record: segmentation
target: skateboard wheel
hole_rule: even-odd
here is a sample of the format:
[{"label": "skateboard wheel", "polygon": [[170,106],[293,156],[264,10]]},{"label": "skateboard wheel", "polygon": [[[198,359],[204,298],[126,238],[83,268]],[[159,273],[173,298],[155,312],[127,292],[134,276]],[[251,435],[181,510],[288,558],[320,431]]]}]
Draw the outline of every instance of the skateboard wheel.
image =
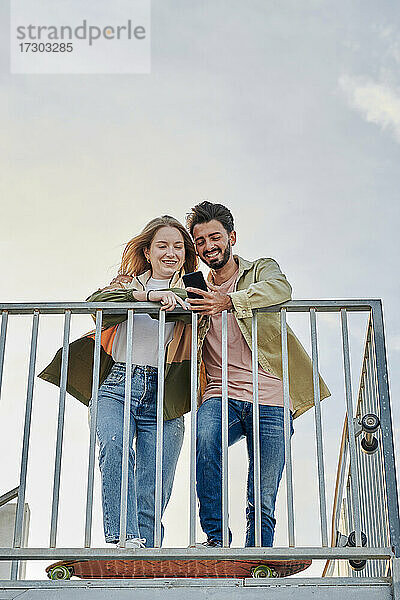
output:
[{"label": "skateboard wheel", "polygon": [[365,437],[361,441],[361,447],[365,454],[371,454],[375,453],[378,448],[378,442],[377,438],[373,437],[372,438],[370,442],[369,443]]},{"label": "skateboard wheel", "polygon": [[363,570],[366,564],[366,560],[349,560],[349,563],[353,570],[355,571],[359,571]]},{"label": "skateboard wheel", "polygon": [[[366,560],[354,559],[350,559],[349,562],[350,565],[354,571],[359,571],[363,570],[366,564]],[[356,543],[355,532],[353,531],[348,535],[347,546],[350,547],[355,547]],[[362,545],[364,548],[367,544],[367,537],[364,532],[361,532],[361,539]]]},{"label": "skateboard wheel", "polygon": [[[347,546],[351,547],[355,547],[356,546],[356,542],[355,531],[353,531],[349,534],[347,542]],[[367,544],[367,537],[364,532],[361,532],[361,539],[362,545],[364,548]],[[359,561],[354,561],[357,562],[361,562]]]},{"label": "skateboard wheel", "polygon": [[374,433],[379,428],[380,422],[378,417],[374,414],[370,413],[363,416],[361,420],[361,425],[364,432],[369,433]]},{"label": "skateboard wheel", "polygon": [[50,579],[55,580],[69,580],[72,574],[69,568],[65,566],[56,566],[49,571],[48,576]]},{"label": "skateboard wheel", "polygon": [[274,573],[272,569],[266,565],[258,565],[252,569],[251,573],[253,578],[259,578],[274,577]]}]

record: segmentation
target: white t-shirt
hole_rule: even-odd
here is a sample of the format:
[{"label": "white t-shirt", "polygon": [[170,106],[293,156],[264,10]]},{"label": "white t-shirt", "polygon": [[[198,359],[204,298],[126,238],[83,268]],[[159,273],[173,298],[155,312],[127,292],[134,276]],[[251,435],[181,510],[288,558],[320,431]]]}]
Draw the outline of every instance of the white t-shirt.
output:
[{"label": "white t-shirt", "polygon": [[[146,314],[135,314],[133,321],[133,335],[132,364],[141,365],[158,366],[158,331],[159,321]],[[119,325],[114,339],[112,351],[112,357],[115,362],[126,363],[126,350],[127,320]],[[148,281],[145,288],[146,290],[159,289],[167,289],[169,280],[158,280],[151,277]],[[171,340],[173,336],[174,323],[166,323],[165,328],[165,350],[167,345]]]}]

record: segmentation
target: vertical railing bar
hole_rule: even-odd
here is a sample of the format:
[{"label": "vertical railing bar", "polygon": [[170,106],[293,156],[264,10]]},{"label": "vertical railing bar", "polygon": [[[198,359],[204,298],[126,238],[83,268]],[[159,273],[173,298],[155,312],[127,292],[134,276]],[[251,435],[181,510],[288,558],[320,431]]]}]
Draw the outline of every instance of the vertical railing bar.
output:
[{"label": "vertical railing bar", "polygon": [[4,360],[5,350],[6,338],[8,318],[8,311],[2,311],[1,329],[0,334],[0,397],[1,399],[2,380],[3,374]]},{"label": "vertical railing bar", "polygon": [[340,503],[340,499],[343,498],[345,484],[346,472],[346,466],[348,450],[348,442],[345,438],[341,465],[340,478],[339,478],[337,498],[338,498],[336,509],[335,518],[335,530],[338,531],[340,518],[340,510],[341,512]]},{"label": "vertical railing bar", "polygon": [[[390,527],[389,522],[388,507],[385,496],[386,486],[386,479],[384,463],[384,455],[382,433],[381,427],[377,432],[378,441],[379,445],[378,450],[379,458],[378,463],[379,465],[381,497],[381,502],[383,510],[382,513],[382,523],[384,535],[384,539],[383,546],[390,546]],[[372,327],[372,319],[370,323],[371,335],[371,345],[370,345],[372,360],[371,364],[373,376],[373,385],[375,404],[375,413],[380,417],[380,411],[378,390],[376,356],[374,351],[375,347],[373,325]]]},{"label": "vertical railing bar", "polygon": [[[368,486],[368,480],[367,467],[365,458],[366,456],[361,448],[362,433],[360,435],[356,440],[357,453],[359,460],[359,474],[360,482],[359,486],[361,491],[360,496],[360,503],[362,515],[361,524],[362,530],[367,534],[369,544],[370,542],[370,517],[369,512],[370,504]],[[361,412],[359,416],[361,418],[366,405],[365,372],[362,375],[362,386],[360,390],[360,408]]]},{"label": "vertical railing bar", "polygon": [[[375,547],[376,543],[376,519],[378,519],[376,502],[377,500],[374,485],[374,470],[372,466],[373,456],[371,455],[364,455],[365,457],[368,499],[369,515],[369,519],[368,544]],[[371,391],[371,387],[370,372],[368,368],[369,362],[369,355],[368,351],[369,343],[368,338],[366,344],[364,371],[364,376],[365,384],[364,388],[365,396],[365,414],[375,412],[373,406]],[[377,568],[376,561],[371,560],[366,564],[370,566],[370,571],[374,576],[377,576]]]},{"label": "vertical railing bar", "polygon": [[[376,535],[375,522],[377,515],[376,510],[377,508],[375,503],[376,499],[376,495],[374,498],[373,479],[374,480],[371,460],[373,460],[373,456],[367,455],[363,452],[366,473],[367,491],[367,498],[368,520],[370,524],[367,545],[375,547],[376,541]],[[364,374],[365,380],[364,391],[364,395],[367,399],[366,404],[367,408],[367,412],[371,412],[371,402],[369,386],[369,377],[367,369]],[[366,564],[371,564],[371,569],[376,575],[377,565],[376,561],[370,561]]]},{"label": "vertical railing bar", "polygon": [[[386,485],[384,461],[383,449],[382,432],[380,428],[376,433],[378,438],[378,444],[379,444],[377,453],[378,455],[377,459],[379,470],[380,492],[380,498],[382,510],[381,518],[382,520],[382,532],[383,538],[382,545],[386,546],[390,546],[390,530],[388,510],[387,503],[385,495],[386,491]],[[374,346],[373,337],[373,332],[371,332],[371,348],[372,356],[373,378],[374,389],[376,408],[376,415],[380,414],[378,398],[378,392],[376,376],[376,368],[375,355],[373,351]],[[382,573],[386,575],[386,566],[391,563],[386,562],[382,567]]]},{"label": "vertical railing bar", "polygon": [[[383,469],[382,442],[381,432],[379,428],[375,435],[376,435],[378,442],[378,451],[374,454],[375,464],[375,468],[374,470],[376,474],[380,509],[378,517],[380,529],[380,546],[387,546],[389,542],[387,534],[386,509],[385,496],[385,485]],[[373,338],[372,325],[371,328],[371,337],[369,345],[369,364],[370,374],[371,396],[373,400],[373,413],[379,415],[379,408],[377,395],[376,376],[376,369],[373,350]],[[380,567],[385,567],[382,563]]]},{"label": "vertical railing bar", "polygon": [[[348,507],[347,498],[348,497],[344,496],[342,501],[343,505],[343,514],[344,526],[345,534],[349,535],[348,534],[350,531],[350,526],[348,516]],[[349,576],[349,574],[351,570],[348,561],[347,561],[343,564],[347,565],[345,567],[347,576]]]},{"label": "vertical railing bar", "polygon": [[[374,458],[374,456],[366,456],[366,461],[368,484],[370,503],[370,511],[371,513],[374,506],[373,511],[376,514],[379,509],[376,503],[377,498],[376,498],[373,473],[373,468],[372,461]],[[370,535],[368,538],[368,546],[378,547],[377,540],[377,525],[373,517],[370,517],[371,526],[370,529]],[[377,572],[378,568],[377,561],[371,560],[370,562],[374,576],[378,576]]]},{"label": "vertical railing bar", "polygon": [[86,513],[85,518],[85,539],[84,543],[86,548],[90,547],[91,543],[92,514],[93,506],[94,471],[97,418],[98,392],[99,384],[100,362],[101,337],[102,325],[102,318],[103,314],[101,310],[96,310],[96,323],[95,340],[93,364],[92,395],[92,402],[90,424],[89,449],[88,467],[87,488]]},{"label": "vertical railing bar", "polygon": [[[366,467],[367,473],[369,508],[370,516],[369,518],[370,524],[368,540],[367,544],[372,547],[376,547],[376,540],[377,538],[376,525],[374,520],[374,516],[376,519],[376,512],[378,508],[375,502],[376,498],[374,498],[373,478],[373,474],[371,460],[374,456],[366,456]],[[373,560],[368,562],[371,564],[371,567],[375,577],[377,574],[376,561]]]},{"label": "vertical railing bar", "polygon": [[[368,522],[368,518],[366,512],[367,508],[366,495],[366,481],[364,459],[364,455],[361,449],[360,440],[359,436],[356,440],[356,445],[358,466],[359,482],[360,494],[361,526],[362,527]],[[362,397],[362,395],[359,396]]]},{"label": "vertical railing bar", "polygon": [[[352,505],[352,500],[350,486],[351,488],[351,475],[349,472],[346,487],[347,509],[347,517],[348,527],[347,534],[354,530],[353,514]],[[356,576],[354,570],[350,569],[351,576],[354,577]]]},{"label": "vertical railing bar", "polygon": [[[375,470],[373,466],[374,455],[369,455],[365,457],[366,461],[368,498],[370,512],[369,516],[370,526],[368,544],[376,548],[378,535],[377,527],[378,513],[378,508],[377,504],[378,500],[376,492],[375,479]],[[367,349],[365,363],[365,384],[364,389],[366,397],[366,413],[374,412],[372,395],[370,361],[369,342],[367,342]],[[370,561],[374,576],[377,576],[377,565],[376,561]]]},{"label": "vertical railing bar", "polygon": [[364,532],[368,535],[369,520],[367,516],[367,504],[366,481],[364,459],[363,454],[360,447],[360,438],[356,438],[356,450],[358,469],[359,478],[360,498],[360,515],[361,527]]},{"label": "vertical railing bar", "polygon": [[133,336],[134,310],[128,310],[126,338],[126,361],[125,384],[124,410],[123,433],[123,449],[122,454],[121,477],[120,511],[119,538],[119,544],[124,549],[126,542],[128,503],[128,494],[130,439],[131,400],[132,373]]},{"label": "vertical railing bar", "polygon": [[288,523],[288,533],[289,547],[295,547],[294,511],[293,500],[293,483],[292,466],[291,443],[290,420],[289,374],[288,361],[287,325],[286,318],[286,309],[281,309],[281,332],[282,354],[283,387],[284,409],[284,436],[285,450],[286,472],[287,505]]},{"label": "vertical railing bar", "polygon": [[[372,513],[372,500],[370,483],[371,483],[369,467],[369,461],[370,457],[365,455],[361,448],[361,436],[357,439],[360,457],[362,461],[362,470],[365,501],[365,516],[363,524],[363,529],[367,537],[367,546],[374,546],[373,525],[372,514],[376,514],[374,508],[374,513]],[[366,407],[368,405],[367,372],[364,371],[362,378],[364,384],[361,390],[361,407],[365,404]],[[371,571],[374,571],[373,564],[368,560],[367,565]]]},{"label": "vertical railing bar", "polygon": [[[390,529],[387,504],[385,497],[386,484],[385,479],[383,450],[382,435],[379,429],[377,433],[379,447],[377,453],[377,461],[379,474],[380,488],[381,491],[380,498],[382,529],[382,546],[390,547]],[[386,570],[391,561],[384,561],[386,562],[381,564],[381,570],[382,576],[386,576]],[[380,413],[378,409],[376,413]]]},{"label": "vertical railing bar", "polygon": [[161,547],[161,541],[162,493],[162,479],[163,457],[163,422],[164,400],[164,379],[165,347],[165,311],[159,310],[159,329],[158,352],[158,379],[157,402],[157,429],[156,444],[155,501],[155,516],[154,539],[154,547]]},{"label": "vertical railing bar", "polygon": [[260,548],[261,544],[261,495],[260,472],[260,444],[259,421],[259,404],[258,381],[258,343],[257,320],[258,313],[253,311],[252,318],[252,365],[253,387],[253,480],[254,484],[253,488],[255,513],[255,546]]},{"label": "vertical railing bar", "polygon": [[[346,525],[344,526],[344,530],[340,531],[340,526],[342,515],[344,515],[343,519],[347,522],[345,516],[346,499],[344,495],[345,479],[347,471],[347,456],[348,452],[347,425],[345,420],[344,424],[340,446],[337,470],[335,490],[332,513],[332,545],[335,544],[338,532],[341,531],[341,533],[348,534],[348,529]],[[336,560],[331,560],[327,569],[322,576],[331,576],[327,573],[332,573],[335,566]],[[341,562],[339,562],[338,564],[340,569]]]},{"label": "vertical railing bar", "polygon": [[385,536],[385,546],[390,546],[390,527],[388,511],[387,502],[385,497],[386,483],[384,465],[384,457],[382,437],[381,432],[379,432],[379,440],[380,446],[378,450],[380,457],[380,464],[381,476],[383,495],[382,501],[383,505],[383,516]]},{"label": "vertical railing bar", "polygon": [[320,510],[321,542],[323,547],[328,547],[328,529],[327,520],[326,497],[325,480],[324,457],[322,423],[320,400],[319,369],[318,350],[316,315],[316,310],[311,307],[310,312],[311,338],[312,346],[313,381],[315,413],[315,429],[316,435],[317,457],[319,484]]},{"label": "vertical railing bar", "polygon": [[[378,451],[372,455],[365,455],[365,460],[368,465],[369,478],[371,490],[371,504],[374,508],[370,510],[371,514],[370,519],[374,527],[370,545],[374,545],[376,547],[389,545],[387,538],[387,530],[385,520],[385,509],[384,492],[385,488],[382,468],[380,431],[378,430],[375,434],[378,440],[379,446]],[[372,320],[370,319],[365,361],[366,365],[365,373],[368,383],[367,389],[369,400],[365,408],[365,414],[370,413],[379,414],[379,409],[377,400],[377,396],[373,347],[373,339]],[[379,576],[385,576],[385,564],[381,561],[368,561],[374,564],[374,575]]]},{"label": "vertical railing bar", "polygon": [[222,435],[221,444],[222,442],[222,527],[223,547],[229,547],[229,531],[228,514],[229,510],[228,489],[228,358],[227,360],[228,344],[227,311],[223,311],[221,320],[222,322],[222,405],[221,417]]},{"label": "vertical railing bar", "polygon": [[56,545],[58,519],[60,483],[62,453],[64,426],[66,392],[67,382],[69,343],[71,316],[71,310],[66,310],[64,319],[63,340],[60,385],[56,445],[53,485],[52,507],[51,518],[50,536],[49,547],[53,549]]},{"label": "vertical railing bar", "polygon": [[[29,364],[25,412],[23,442],[22,447],[20,473],[20,478],[16,511],[13,546],[15,548],[21,548],[22,541],[26,488],[27,472],[27,468],[29,453],[33,397],[35,371],[39,321],[39,311],[35,310],[33,314]],[[11,569],[11,580],[16,580],[18,577],[19,565],[19,561],[13,561]]]},{"label": "vertical railing bar", "polygon": [[[379,446],[377,451],[372,455],[366,456],[367,462],[369,463],[372,501],[371,504],[374,508],[375,519],[371,517],[371,522],[374,526],[374,533],[373,542],[375,547],[385,546],[384,524],[383,517],[384,511],[382,493],[383,489],[382,472],[381,473]],[[372,350],[372,342],[368,340],[367,351],[367,358],[366,373],[369,385],[369,389],[368,393],[370,399],[368,409],[368,413],[378,414],[378,409],[376,399],[376,392],[374,384],[373,359]],[[373,561],[375,568],[376,576],[382,575],[384,564],[380,561]],[[378,430],[375,434],[379,442]]]},{"label": "vertical railing bar", "polygon": [[190,450],[190,503],[189,526],[189,547],[195,547],[196,541],[196,512],[197,508],[196,485],[196,441],[197,419],[197,336],[198,314],[192,311],[192,326],[191,349],[191,427]]},{"label": "vertical railing bar", "polygon": [[378,397],[380,402],[380,418],[383,448],[387,503],[390,531],[390,539],[396,556],[400,556],[400,523],[397,484],[392,421],[389,390],[383,317],[381,302],[374,304],[372,311],[372,315],[375,357],[376,363],[376,369]]},{"label": "vertical railing bar", "polygon": [[350,367],[349,348],[347,317],[347,313],[346,309],[341,309],[342,338],[343,346],[343,358],[345,378],[347,417],[349,443],[351,479],[352,489],[352,506],[354,513],[354,527],[357,547],[361,545],[360,506],[358,488],[358,478],[356,458],[355,439],[355,435],[353,417],[353,404]]},{"label": "vertical railing bar", "polygon": [[[347,517],[349,527],[348,534],[354,530],[354,519],[353,504],[353,500],[351,490],[351,473],[349,470],[347,483],[346,487],[347,493],[346,492],[347,502],[347,508],[348,512]],[[357,577],[357,574],[351,567],[350,572],[352,577]],[[349,467],[350,469],[350,464]]]},{"label": "vertical railing bar", "polygon": [[353,517],[352,500],[353,500],[351,494],[351,475],[349,472],[346,487],[347,492],[346,496],[347,498],[348,518],[349,526],[351,532],[354,528],[354,521]]}]

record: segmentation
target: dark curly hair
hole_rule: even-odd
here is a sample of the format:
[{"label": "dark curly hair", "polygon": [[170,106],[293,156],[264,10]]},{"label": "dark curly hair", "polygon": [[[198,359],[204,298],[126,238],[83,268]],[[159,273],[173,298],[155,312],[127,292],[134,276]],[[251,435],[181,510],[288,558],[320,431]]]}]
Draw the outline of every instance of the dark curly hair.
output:
[{"label": "dark curly hair", "polygon": [[210,222],[212,220],[218,220],[223,226],[229,235],[234,229],[234,220],[231,211],[221,204],[208,202],[209,201],[203,201],[192,208],[190,212],[186,214],[186,225],[192,236],[194,227],[198,224]]}]

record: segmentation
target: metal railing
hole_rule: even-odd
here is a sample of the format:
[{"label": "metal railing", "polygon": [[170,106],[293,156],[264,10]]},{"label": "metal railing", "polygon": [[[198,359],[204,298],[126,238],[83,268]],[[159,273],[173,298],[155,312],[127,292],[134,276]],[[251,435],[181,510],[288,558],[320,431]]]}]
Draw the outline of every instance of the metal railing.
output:
[{"label": "metal railing", "polygon": [[18,497],[18,492],[19,488],[17,487],[0,496],[0,507],[4,506],[6,504],[14,499]]},{"label": "metal railing", "polygon": [[[228,548],[228,397],[227,358],[228,340],[227,313],[222,313],[222,490],[223,548],[196,548],[196,459],[197,355],[197,314],[192,314],[191,373],[189,548],[161,548],[162,469],[165,313],[152,303],[46,303],[0,304],[1,320],[0,343],[0,394],[9,315],[32,315],[32,326],[18,497],[13,548],[0,548],[0,560],[14,560],[12,578],[18,578],[18,560],[127,558],[123,548],[91,548],[97,408],[99,380],[102,323],[103,315],[127,314],[127,370],[124,415],[124,444],[121,479],[120,546],[125,544],[128,494],[128,449],[133,318],[135,313],[159,314],[159,341],[157,417],[154,548],[136,549],[135,558],[240,558],[267,557],[274,559],[303,558],[352,561],[373,560],[366,571],[377,576],[384,571],[376,563],[399,555],[400,543],[399,513],[382,309],[380,300],[294,300],[281,305],[253,310],[252,326],[253,395],[255,534],[255,548]],[[23,507],[25,502],[39,321],[42,315],[64,314],[64,326],[50,530],[49,548],[22,548]],[[68,350],[72,314],[96,314],[96,324],[93,365],[92,414],[90,426],[84,544],[77,548],[57,548],[57,537],[68,362]],[[280,313],[284,407],[284,430],[286,465],[286,500],[288,533],[287,548],[261,548],[261,506],[257,330],[258,312]],[[296,547],[290,426],[289,363],[287,336],[287,315],[291,312],[309,313],[313,374],[316,456],[317,460],[321,541],[321,546]],[[320,402],[318,355],[317,315],[323,312],[340,313],[345,388],[346,420],[341,449],[334,506],[332,547],[328,548],[327,493],[324,466],[324,443]],[[347,314],[355,311],[369,313],[370,317],[357,412],[354,419]],[[358,420],[367,410],[377,415],[381,424],[377,435],[378,453],[366,456],[360,451],[361,439]],[[345,486],[347,528],[343,535],[354,529],[354,546],[336,543]],[[371,506],[372,499],[378,499],[381,512],[376,526],[372,524],[376,514]],[[367,543],[363,545],[363,530],[367,535]],[[370,445],[373,436],[369,435],[367,440]],[[374,480],[372,473],[379,475]]]},{"label": "metal railing", "polygon": [[[386,496],[387,491],[390,495],[391,486],[386,477],[391,474],[385,466],[385,454],[392,453],[388,443],[389,429],[388,408],[381,400],[379,391],[378,372],[382,377],[382,365],[378,367],[374,335],[381,335],[371,314],[368,322],[356,408],[353,424],[355,439],[353,459],[356,463],[356,469],[351,469],[350,446],[347,414],[345,420],[339,457],[332,520],[332,546],[352,545],[354,541],[354,530],[357,525],[364,543],[378,547],[386,547],[391,545],[391,541],[396,539],[396,530],[390,526],[389,512],[396,513],[396,497]],[[390,573],[390,563],[386,561],[362,561],[351,564],[328,560],[324,572],[327,577],[340,573],[355,577],[381,577]],[[387,375],[383,369],[384,378],[387,383]],[[355,487],[357,491],[357,497],[352,493]],[[381,419],[387,422],[382,426]]]}]

